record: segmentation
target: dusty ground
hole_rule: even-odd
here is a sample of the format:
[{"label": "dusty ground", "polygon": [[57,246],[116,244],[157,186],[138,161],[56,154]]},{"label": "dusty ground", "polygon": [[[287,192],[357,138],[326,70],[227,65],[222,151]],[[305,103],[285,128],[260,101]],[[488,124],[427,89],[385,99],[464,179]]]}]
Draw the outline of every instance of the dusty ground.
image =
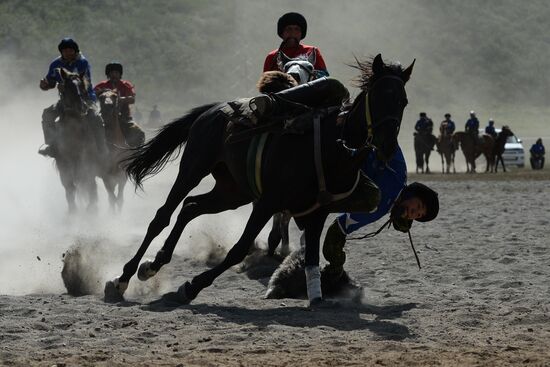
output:
[{"label": "dusty ground", "polygon": [[[89,250],[82,255],[93,259],[85,265],[93,295],[73,298],[62,291],[0,296],[0,364],[8,366],[50,365],[67,366],[343,366],[504,366],[550,366],[550,254],[549,227],[550,171],[536,172],[526,169],[503,174],[467,174],[414,176],[409,179],[426,182],[440,192],[441,208],[439,217],[430,224],[414,224],[412,234],[423,268],[418,269],[406,236],[390,230],[369,241],[350,241],[347,246],[348,254],[347,271],[365,287],[363,304],[356,304],[343,300],[340,308],[309,311],[304,300],[264,300],[265,282],[249,279],[243,274],[230,270],[207,289],[190,305],[175,308],[148,304],[207,267],[204,255],[198,256],[192,245],[193,238],[183,237],[181,246],[186,248],[152,280],[145,284],[134,278],[127,302],[112,305],[104,303],[101,295],[103,282],[120,272],[120,265],[133,254],[145,227],[127,234],[115,253],[109,236],[74,241],[69,234],[59,239],[67,250],[71,245]],[[142,198],[145,218],[151,217],[158,202],[145,204],[150,198]],[[60,253],[55,253],[58,263],[51,262],[50,269],[60,276]],[[221,231],[204,224],[203,233]],[[217,246],[217,235],[211,235],[210,246]],[[8,288],[3,288],[0,293],[15,294]],[[114,263],[116,269],[106,267],[106,263]],[[213,226],[229,226],[224,222]]]}]

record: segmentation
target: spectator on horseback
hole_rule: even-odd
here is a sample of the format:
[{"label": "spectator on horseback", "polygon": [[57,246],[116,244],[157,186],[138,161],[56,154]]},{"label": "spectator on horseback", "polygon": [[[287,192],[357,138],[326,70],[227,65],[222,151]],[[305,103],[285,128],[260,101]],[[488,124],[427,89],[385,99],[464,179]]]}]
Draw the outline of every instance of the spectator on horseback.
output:
[{"label": "spectator on horseback", "polygon": [[433,121],[429,118],[425,112],[421,112],[419,115],[420,119],[416,122],[415,127],[415,134],[426,135],[431,135],[433,130]]},{"label": "spectator on horseback", "polygon": [[531,155],[530,159],[531,167],[534,169],[542,169],[544,166],[545,157],[544,159],[545,152],[545,148],[540,137],[536,141],[536,143],[531,146],[530,151]]},{"label": "spectator on horseback", "polygon": [[475,146],[476,145],[477,145],[479,137],[479,120],[478,120],[474,111],[470,111],[470,117],[467,121],[465,125],[465,132],[470,136],[471,136]]},{"label": "spectator on horseback", "polygon": [[102,94],[109,91],[115,92],[117,95],[119,109],[118,114],[118,122],[127,144],[131,147],[135,147],[144,143],[145,135],[142,129],[134,122],[131,114],[130,105],[135,103],[135,98],[136,94],[134,85],[129,81],[122,79],[123,71],[123,64],[116,62],[110,62],[105,67],[105,74],[108,79],[100,82],[93,89],[100,99]]},{"label": "spectator on horseback", "polygon": [[449,113],[444,114],[445,119],[440,123],[440,127],[439,129],[440,133],[442,136],[451,135],[454,133],[456,127],[454,121],[451,120],[451,114]]},{"label": "spectator on horseback", "polygon": [[[86,120],[91,128],[98,150],[101,155],[107,154],[104,125],[98,111],[96,96],[92,87],[91,80],[90,64],[81,52],[77,43],[72,38],[63,38],[57,47],[61,55],[52,61],[50,65],[46,76],[40,80],[39,86],[41,90],[46,91],[57,87],[61,94],[63,90],[63,81],[59,71],[60,68],[64,68],[71,72],[76,72],[86,78],[89,83],[87,99],[88,105]],[[63,112],[63,108],[61,103],[57,102],[43,111],[42,120],[42,124],[45,142],[45,146],[39,150],[39,154],[46,156],[57,157],[56,138],[57,134],[56,127],[56,119],[61,116]]]},{"label": "spectator on horseback", "polygon": [[152,110],[150,111],[148,119],[148,126],[150,127],[157,128],[161,126],[162,124],[161,114],[159,110],[157,105],[154,105]]},{"label": "spectator on horseback", "polygon": [[270,52],[265,59],[263,71],[284,71],[284,66],[280,52],[290,58],[294,58],[307,55],[314,53],[315,57],[314,68],[318,77],[328,76],[329,74],[324,60],[319,49],[313,46],[302,44],[300,40],[304,39],[307,33],[307,22],[303,15],[293,12],[289,12],[280,17],[277,23],[277,33],[282,40],[280,47]]},{"label": "spectator on horseback", "polygon": [[407,167],[400,147],[387,165],[376,159],[376,155],[372,153],[368,156],[362,170],[379,188],[381,197],[380,202],[376,210],[370,213],[349,213],[341,214],[328,228],[323,245],[323,255],[329,263],[324,270],[332,275],[329,279],[338,279],[343,272],[343,267],[346,257],[344,247],[346,240],[346,236],[378,220],[390,212],[390,220],[383,225],[381,229],[391,222],[396,230],[407,233],[410,229],[414,220],[421,222],[431,221],[437,216],[439,209],[438,194],[427,186],[416,182],[406,185],[407,175]]},{"label": "spectator on horseback", "polygon": [[497,135],[494,125],[494,121],[493,119],[489,119],[488,124],[485,128],[485,133],[496,139]]}]

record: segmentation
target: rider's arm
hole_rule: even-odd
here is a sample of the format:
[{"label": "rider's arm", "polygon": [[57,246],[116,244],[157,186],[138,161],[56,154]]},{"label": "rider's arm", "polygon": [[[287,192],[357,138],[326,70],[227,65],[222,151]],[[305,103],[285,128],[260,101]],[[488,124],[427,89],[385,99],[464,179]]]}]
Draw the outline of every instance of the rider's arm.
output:
[{"label": "rider's arm", "polygon": [[57,62],[55,61],[50,64],[48,71],[46,75],[40,82],[40,88],[45,91],[50,89],[55,88],[56,85],[59,77],[57,72],[56,70],[59,66]]},{"label": "rider's arm", "polygon": [[263,72],[270,71],[277,71],[279,70],[277,65],[276,58],[276,51],[278,50],[274,50],[269,53],[266,58],[264,62]]},{"label": "rider's arm", "polygon": [[329,76],[329,72],[328,72],[326,64],[321,53],[319,49],[315,47],[316,57],[314,68],[316,71],[318,77],[320,77]]}]

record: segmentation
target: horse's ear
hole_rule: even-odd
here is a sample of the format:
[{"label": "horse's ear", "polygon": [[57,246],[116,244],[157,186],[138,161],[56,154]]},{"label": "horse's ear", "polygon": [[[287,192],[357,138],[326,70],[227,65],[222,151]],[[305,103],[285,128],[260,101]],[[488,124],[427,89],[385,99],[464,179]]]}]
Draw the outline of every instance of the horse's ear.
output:
[{"label": "horse's ear", "polygon": [[374,59],[372,65],[372,69],[374,74],[379,74],[383,72],[384,66],[384,62],[383,62],[381,54],[378,54]]},{"label": "horse's ear", "polygon": [[84,80],[86,76],[86,72],[84,71],[80,73],[79,72],[79,76],[81,80]]},{"label": "horse's ear", "polygon": [[403,78],[406,83],[410,78],[416,59],[414,59],[410,66],[405,69],[403,73]]},{"label": "horse's ear", "polygon": [[280,67],[283,68],[288,62],[294,60],[285,55],[280,49],[278,52],[278,62],[280,63]]},{"label": "horse's ear", "polygon": [[57,69],[60,76],[64,79],[68,78],[67,77],[67,70],[64,68],[59,68]]}]

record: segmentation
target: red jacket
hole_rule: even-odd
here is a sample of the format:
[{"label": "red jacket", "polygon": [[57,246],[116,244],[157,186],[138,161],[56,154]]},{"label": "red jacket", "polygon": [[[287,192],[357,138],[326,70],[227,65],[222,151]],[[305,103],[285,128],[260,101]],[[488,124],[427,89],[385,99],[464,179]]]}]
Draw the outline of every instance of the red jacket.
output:
[{"label": "red jacket", "polygon": [[[95,93],[98,97],[103,91],[108,90],[117,90],[119,96],[124,97],[135,97],[136,93],[135,88],[131,82],[125,80],[121,80],[117,83],[114,83],[108,80],[104,80],[97,84],[94,88]],[[120,111],[123,116],[131,116],[129,104],[121,104],[121,111]]]},{"label": "red jacket", "polygon": [[[313,65],[315,70],[327,72],[327,68],[324,60],[321,54],[319,49],[317,47],[301,44],[300,43],[298,47],[286,48],[281,49],[284,54],[290,58],[295,58],[299,56],[305,56],[311,52],[315,52],[316,56],[315,64]],[[268,54],[265,60],[264,65],[263,71],[280,71],[280,70],[277,64],[277,53],[280,49],[275,49]]]}]

